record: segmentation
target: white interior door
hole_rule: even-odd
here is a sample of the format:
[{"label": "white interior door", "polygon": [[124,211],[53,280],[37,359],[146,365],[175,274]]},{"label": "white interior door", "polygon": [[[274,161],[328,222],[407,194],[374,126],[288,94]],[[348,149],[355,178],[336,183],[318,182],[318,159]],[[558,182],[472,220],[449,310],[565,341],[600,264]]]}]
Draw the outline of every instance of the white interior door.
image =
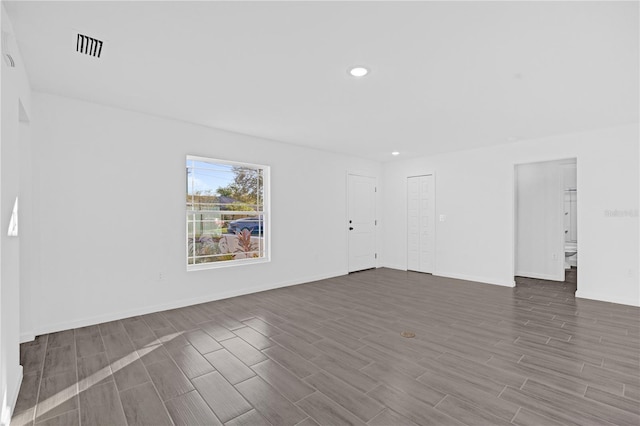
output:
[{"label": "white interior door", "polygon": [[376,178],[349,174],[348,179],[348,246],[349,258],[348,271],[352,272],[376,267],[376,224]]},{"label": "white interior door", "polygon": [[565,281],[564,256],[565,235],[564,230],[564,177],[562,161],[551,161],[516,165],[515,172],[516,193],[515,198],[516,241],[515,248],[515,275],[523,277],[557,281]]},{"label": "white interior door", "polygon": [[421,272],[432,273],[434,268],[435,248],[435,205],[434,182],[433,175],[424,175],[426,176],[409,177],[407,180],[408,212],[408,270]]}]

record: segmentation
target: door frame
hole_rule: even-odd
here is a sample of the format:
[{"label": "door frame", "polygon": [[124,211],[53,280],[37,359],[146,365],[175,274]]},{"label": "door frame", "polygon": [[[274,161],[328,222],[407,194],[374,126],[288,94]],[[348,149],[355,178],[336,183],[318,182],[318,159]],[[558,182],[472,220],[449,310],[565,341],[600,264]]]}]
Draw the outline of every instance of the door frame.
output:
[{"label": "door frame", "polygon": [[[346,274],[350,273],[350,250],[349,225],[350,191],[349,186],[349,176],[357,176],[369,178],[374,178],[376,190],[374,204],[375,211],[374,215],[376,218],[377,224],[374,228],[375,251],[378,255],[380,244],[379,240],[380,236],[378,229],[380,222],[379,214],[380,210],[379,202],[380,202],[379,192],[377,190],[379,186],[379,175],[367,171],[357,170],[347,170],[345,176],[345,225],[345,229],[346,265]],[[376,269],[380,267],[380,256],[377,256],[375,260],[375,267]]]}]

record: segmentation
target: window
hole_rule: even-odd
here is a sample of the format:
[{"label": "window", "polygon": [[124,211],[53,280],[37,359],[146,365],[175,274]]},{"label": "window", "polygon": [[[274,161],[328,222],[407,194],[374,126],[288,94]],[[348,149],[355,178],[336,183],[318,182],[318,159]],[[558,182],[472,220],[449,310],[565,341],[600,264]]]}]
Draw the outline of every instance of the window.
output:
[{"label": "window", "polygon": [[193,156],[186,156],[186,218],[187,240],[187,270],[205,269],[247,263],[264,262],[269,260],[268,246],[268,184],[269,168],[265,166],[232,162]]}]

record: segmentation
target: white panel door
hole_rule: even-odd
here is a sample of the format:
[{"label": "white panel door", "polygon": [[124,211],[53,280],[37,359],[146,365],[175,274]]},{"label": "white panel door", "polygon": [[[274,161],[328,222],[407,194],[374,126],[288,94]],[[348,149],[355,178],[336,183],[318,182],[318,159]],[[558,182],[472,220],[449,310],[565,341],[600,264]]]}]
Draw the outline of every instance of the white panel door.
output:
[{"label": "white panel door", "polygon": [[349,202],[348,207],[348,228],[349,260],[348,271],[353,272],[376,267],[376,200],[376,178],[356,175],[348,175],[348,198]]},{"label": "white panel door", "polygon": [[408,245],[408,270],[413,270],[415,271],[420,269],[420,259],[419,255],[420,249],[419,206],[419,177],[410,177],[407,181],[408,211],[408,233],[407,237]]},{"label": "white panel door", "polygon": [[423,176],[411,177],[407,178],[408,216],[408,233],[407,237],[408,245],[408,270],[431,273],[434,267],[435,247],[435,205],[434,182],[433,175],[427,175]]}]

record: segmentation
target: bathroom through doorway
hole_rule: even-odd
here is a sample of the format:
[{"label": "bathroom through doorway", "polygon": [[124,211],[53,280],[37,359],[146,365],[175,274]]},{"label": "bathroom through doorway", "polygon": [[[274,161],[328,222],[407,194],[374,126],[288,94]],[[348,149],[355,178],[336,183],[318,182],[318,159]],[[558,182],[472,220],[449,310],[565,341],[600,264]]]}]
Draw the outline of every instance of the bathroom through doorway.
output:
[{"label": "bathroom through doorway", "polygon": [[514,269],[517,285],[523,281],[517,278],[525,278],[546,281],[545,285],[564,283],[568,289],[577,287],[578,237],[578,201],[577,158],[566,159],[515,165],[514,175],[515,183],[515,238]]}]

